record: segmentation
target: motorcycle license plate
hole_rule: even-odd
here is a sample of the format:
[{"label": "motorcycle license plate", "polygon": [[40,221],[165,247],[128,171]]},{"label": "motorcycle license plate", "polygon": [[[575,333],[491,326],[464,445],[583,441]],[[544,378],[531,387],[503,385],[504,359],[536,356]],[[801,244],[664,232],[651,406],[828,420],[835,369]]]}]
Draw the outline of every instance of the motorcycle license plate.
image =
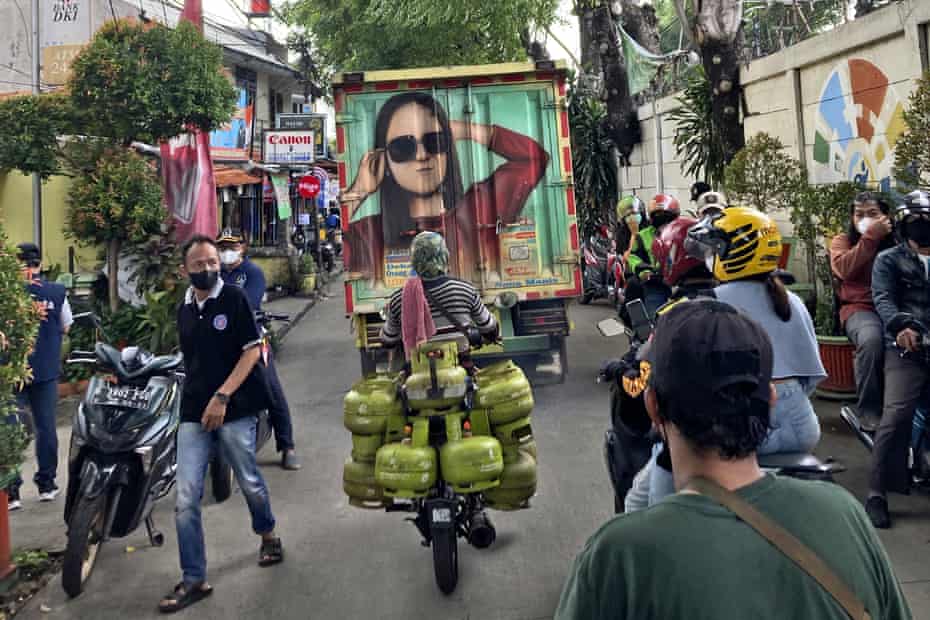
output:
[{"label": "motorcycle license plate", "polygon": [[452,522],[452,509],[448,507],[434,507],[432,510],[432,517],[431,519],[432,523],[441,524],[448,524]]},{"label": "motorcycle license plate", "polygon": [[106,405],[129,406],[137,408],[144,408],[148,406],[150,399],[150,394],[148,390],[124,386],[104,386],[97,391],[94,397],[94,404]]}]

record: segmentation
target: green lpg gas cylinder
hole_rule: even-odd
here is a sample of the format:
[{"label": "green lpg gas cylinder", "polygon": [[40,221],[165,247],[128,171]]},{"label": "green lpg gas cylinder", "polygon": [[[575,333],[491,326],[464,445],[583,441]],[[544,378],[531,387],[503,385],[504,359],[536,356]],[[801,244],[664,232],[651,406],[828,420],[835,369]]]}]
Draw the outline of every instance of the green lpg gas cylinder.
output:
[{"label": "green lpg gas cylinder", "polygon": [[537,467],[536,460],[525,451],[517,450],[514,459],[504,465],[504,470],[501,477],[499,486],[485,491],[484,496],[488,507],[500,510],[513,510],[530,507],[528,500],[536,493],[537,479]]},{"label": "green lpg gas cylinder", "polygon": [[454,342],[428,342],[417,349],[411,360],[411,373],[404,383],[408,402],[411,408],[418,410],[427,409],[442,409],[459,404],[465,395],[467,386],[467,372],[458,362],[458,345]]},{"label": "green lpg gas cylinder", "polygon": [[450,483],[456,492],[465,493],[481,491],[495,486],[504,468],[502,449],[500,442],[493,437],[481,436],[472,436],[448,442],[440,448],[440,462],[443,479]]},{"label": "green lpg gas cylinder", "polygon": [[349,496],[351,505],[363,508],[381,508],[384,503],[384,494],[382,489],[375,480],[375,468],[373,463],[360,462],[350,458],[345,462],[343,478],[343,484],[344,492]]},{"label": "green lpg gas cylinder", "polygon": [[402,414],[402,404],[397,395],[397,385],[392,377],[384,375],[377,375],[358,381],[346,395],[344,399],[344,423],[347,429],[354,433],[362,435],[382,435],[385,431],[388,416]]},{"label": "green lpg gas cylinder", "polygon": [[529,417],[523,417],[509,423],[493,426],[492,431],[494,435],[504,446],[524,444],[532,439],[532,430]]},{"label": "green lpg gas cylinder", "polygon": [[381,435],[364,435],[352,434],[352,458],[357,461],[369,463],[374,463],[377,451],[384,444],[384,437]]},{"label": "green lpg gas cylinder", "polygon": [[391,443],[378,448],[375,464],[375,477],[378,484],[384,488],[385,495],[393,497],[404,497],[408,498],[424,496],[435,483],[437,475],[437,459],[436,450],[431,447],[414,447],[405,443]]},{"label": "green lpg gas cylinder", "polygon": [[529,382],[522,370],[511,361],[493,365],[479,372],[477,379],[478,388],[475,400],[475,408],[488,409],[491,425],[506,424],[531,414],[534,404],[532,390]]}]

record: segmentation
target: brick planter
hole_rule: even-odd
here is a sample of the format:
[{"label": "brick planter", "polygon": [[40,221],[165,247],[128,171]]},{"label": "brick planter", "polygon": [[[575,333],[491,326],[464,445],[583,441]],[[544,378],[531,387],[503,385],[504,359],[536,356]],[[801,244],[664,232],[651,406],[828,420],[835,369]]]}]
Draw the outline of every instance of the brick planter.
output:
[{"label": "brick planter", "polygon": [[854,372],[854,364],[855,346],[844,336],[837,337],[817,335],[821,358],[828,375],[826,379],[818,385],[817,392],[819,396],[830,398],[849,399],[855,397],[856,389],[856,384]]}]

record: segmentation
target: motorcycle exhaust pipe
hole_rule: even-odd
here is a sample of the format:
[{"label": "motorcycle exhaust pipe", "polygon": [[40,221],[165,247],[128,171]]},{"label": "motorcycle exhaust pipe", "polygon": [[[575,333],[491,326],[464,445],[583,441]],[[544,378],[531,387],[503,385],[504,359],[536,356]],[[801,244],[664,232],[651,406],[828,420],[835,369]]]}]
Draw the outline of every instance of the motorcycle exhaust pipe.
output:
[{"label": "motorcycle exhaust pipe", "polygon": [[481,549],[489,547],[496,540],[496,530],[491,523],[489,518],[484,511],[478,511],[470,518],[468,540],[470,544],[476,548]]}]

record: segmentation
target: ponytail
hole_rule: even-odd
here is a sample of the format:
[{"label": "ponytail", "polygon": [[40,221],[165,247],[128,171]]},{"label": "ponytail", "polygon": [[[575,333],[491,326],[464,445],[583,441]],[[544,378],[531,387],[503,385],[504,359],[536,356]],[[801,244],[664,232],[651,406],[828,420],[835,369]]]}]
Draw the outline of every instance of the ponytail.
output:
[{"label": "ponytail", "polygon": [[782,280],[773,274],[769,274],[766,280],[766,288],[772,301],[775,313],[784,322],[788,322],[791,318],[791,306],[787,290]]}]

